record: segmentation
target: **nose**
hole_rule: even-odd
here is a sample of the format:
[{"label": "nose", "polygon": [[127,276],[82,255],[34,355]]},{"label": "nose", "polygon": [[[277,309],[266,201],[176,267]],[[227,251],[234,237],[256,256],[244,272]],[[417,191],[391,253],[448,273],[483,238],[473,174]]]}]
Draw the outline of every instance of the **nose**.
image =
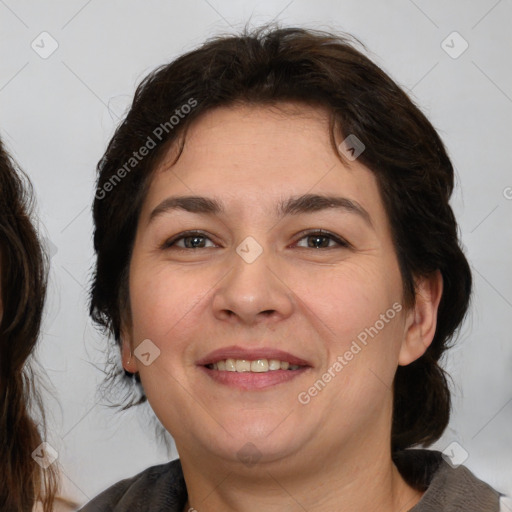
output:
[{"label": "nose", "polygon": [[268,251],[264,250],[254,261],[247,260],[234,251],[231,262],[231,269],[220,282],[218,287],[215,291],[212,301],[215,317],[224,321],[240,322],[248,325],[252,325],[263,322],[267,319],[279,320],[289,317],[293,310],[293,292],[283,280],[275,261],[273,261]]}]

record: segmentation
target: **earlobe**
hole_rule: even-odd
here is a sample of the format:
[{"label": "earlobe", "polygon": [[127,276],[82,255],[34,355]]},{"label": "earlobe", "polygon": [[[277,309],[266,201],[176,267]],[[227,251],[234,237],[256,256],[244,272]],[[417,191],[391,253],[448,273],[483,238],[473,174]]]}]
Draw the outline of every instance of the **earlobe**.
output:
[{"label": "earlobe", "polygon": [[436,331],[437,321],[437,313],[443,290],[443,279],[440,271],[437,270],[429,276],[420,277],[416,282],[416,304],[409,312],[407,317],[406,330],[399,355],[398,364],[402,366],[408,365],[423,355],[432,342]]},{"label": "earlobe", "polygon": [[132,355],[131,343],[129,337],[125,335],[121,331],[121,351],[122,365],[125,370],[131,373],[138,373],[136,358]]}]

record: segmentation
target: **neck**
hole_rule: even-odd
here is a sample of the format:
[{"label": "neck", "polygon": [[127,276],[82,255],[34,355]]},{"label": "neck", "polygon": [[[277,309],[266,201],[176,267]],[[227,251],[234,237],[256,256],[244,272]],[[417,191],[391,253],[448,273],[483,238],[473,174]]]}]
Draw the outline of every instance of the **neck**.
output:
[{"label": "neck", "polygon": [[343,512],[358,510],[370,510],[382,512],[407,512],[420,500],[422,493],[412,488],[405,482],[392,462],[390,450],[376,444],[375,440],[369,439],[354,449],[349,442],[344,448],[332,449],[328,455],[314,456],[301,452],[284,460],[259,463],[251,467],[238,463],[215,460],[207,461],[196,456],[192,457],[180,453],[189,498],[185,510],[196,510],[200,512],[233,511],[255,512],[265,510],[270,512],[286,510],[317,512],[328,510]]}]

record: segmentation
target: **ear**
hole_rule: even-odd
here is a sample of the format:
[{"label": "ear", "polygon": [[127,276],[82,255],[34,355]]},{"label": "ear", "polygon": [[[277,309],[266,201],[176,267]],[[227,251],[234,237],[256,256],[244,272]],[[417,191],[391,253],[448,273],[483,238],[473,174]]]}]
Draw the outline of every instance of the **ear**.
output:
[{"label": "ear", "polygon": [[131,337],[126,330],[122,326],[120,335],[121,339],[121,351],[122,365],[125,370],[131,373],[137,373],[138,370],[137,365],[137,358],[133,354],[132,348]]},{"label": "ear", "polygon": [[408,365],[422,356],[431,344],[435,334],[437,323],[437,313],[443,290],[443,279],[440,271],[437,270],[429,276],[420,278],[416,280],[416,303],[407,314],[405,334],[399,354],[398,364],[402,366]]}]

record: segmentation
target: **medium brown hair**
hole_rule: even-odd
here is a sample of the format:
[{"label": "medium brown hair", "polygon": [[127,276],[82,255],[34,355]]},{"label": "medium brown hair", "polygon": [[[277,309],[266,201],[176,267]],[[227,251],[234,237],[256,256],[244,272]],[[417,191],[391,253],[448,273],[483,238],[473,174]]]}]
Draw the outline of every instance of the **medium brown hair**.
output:
[{"label": "medium brown hair", "polygon": [[[439,269],[443,278],[443,293],[438,312],[437,327],[433,341],[423,356],[408,366],[397,368],[394,384],[394,406],[392,426],[392,451],[418,444],[427,446],[439,438],[448,424],[450,412],[450,392],[445,373],[438,363],[450,340],[466,314],[470,299],[472,280],[469,265],[459,245],[456,222],[449,201],[454,185],[453,168],[442,141],[433,126],[403,90],[381,69],[358,50],[350,37],[316,30],[266,26],[238,35],[218,36],[149,74],[138,87],[130,110],[114,134],[98,167],[98,186],[94,203],[94,243],[97,259],[91,294],[90,315],[120,343],[121,318],[129,306],[127,278],[138,218],[153,172],[171,145],[180,140],[180,156],[187,129],[192,121],[215,107],[238,104],[271,105],[289,101],[325,106],[330,113],[331,141],[334,151],[343,159],[336,147],[334,130],[338,128],[341,139],[353,134],[367,147],[358,159],[375,174],[389,220],[402,278],[405,307],[412,307],[415,302],[415,277],[428,276]],[[137,162],[131,160],[133,153],[151,145],[149,153]],[[183,116],[184,108],[192,99],[196,106]],[[176,123],[169,116],[181,117]],[[145,399],[142,390],[139,402]]]},{"label": "medium brown hair", "polygon": [[[51,466],[44,471],[30,455],[41,444],[45,429],[42,403],[38,391],[34,386],[34,373],[28,361],[37,343],[46,293],[47,273],[47,257],[42,248],[30,218],[32,203],[32,191],[30,181],[14,164],[0,141],[0,266],[1,279],[0,288],[2,303],[0,329],[0,511],[31,511],[36,501],[42,502],[45,512],[51,512],[57,485],[56,470]],[[38,411],[41,418],[37,425],[30,412]]]}]

